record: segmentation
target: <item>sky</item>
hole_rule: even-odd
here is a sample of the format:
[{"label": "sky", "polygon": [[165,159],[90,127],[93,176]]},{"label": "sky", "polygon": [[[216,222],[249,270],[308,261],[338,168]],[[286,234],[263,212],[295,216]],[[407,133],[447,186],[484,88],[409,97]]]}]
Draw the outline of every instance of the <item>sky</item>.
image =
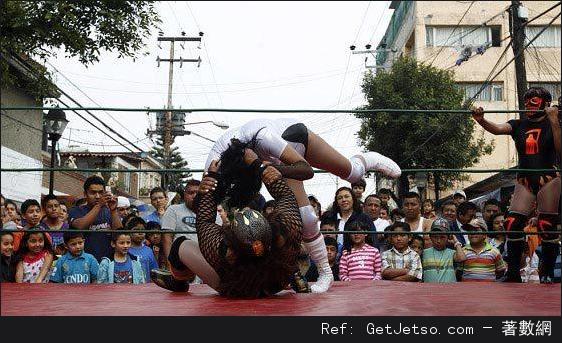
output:
[{"label": "sky", "polygon": [[[367,70],[364,57],[368,56],[367,66],[375,63],[372,55],[351,54],[349,45],[356,45],[358,50],[363,50],[366,43],[376,47],[385,32],[393,11],[388,8],[390,1],[300,2],[193,2],[172,1],[156,3],[156,8],[162,20],[160,27],[165,36],[179,36],[183,30],[190,38],[204,32],[202,43],[190,42],[175,47],[175,58],[202,58],[200,66],[195,63],[174,64],[172,104],[176,108],[314,109],[353,109],[366,103],[360,87],[363,73]],[[63,52],[48,60],[47,68],[53,72],[56,84],[84,106],[162,108],[167,105],[168,77],[168,62],[157,65],[156,58],[169,58],[170,42],[157,43],[158,28],[146,42],[147,55],[135,59],[118,59],[115,53],[103,52],[98,63],[85,67],[74,58],[66,58]],[[263,114],[210,112],[188,114],[186,122],[194,122],[210,120],[226,122],[232,129],[252,119],[267,117],[292,117],[301,121],[345,156],[351,156],[361,151],[356,134],[360,125],[360,121],[348,114]],[[153,142],[145,135],[148,128],[154,129],[155,115],[144,112],[113,112],[95,111],[96,115],[114,129],[145,150],[149,151]],[[191,135],[176,138],[175,144],[193,169],[202,169],[213,142],[225,131],[209,123],[189,125],[185,128],[208,139]],[[67,111],[70,122],[60,142],[63,150],[75,145],[94,151],[127,151],[72,113]],[[323,207],[331,203],[336,189],[349,183],[327,174],[316,174],[314,178],[305,182],[307,193],[317,195]],[[373,180],[368,180],[367,193],[374,190]],[[264,187],[262,193],[270,199]]]}]

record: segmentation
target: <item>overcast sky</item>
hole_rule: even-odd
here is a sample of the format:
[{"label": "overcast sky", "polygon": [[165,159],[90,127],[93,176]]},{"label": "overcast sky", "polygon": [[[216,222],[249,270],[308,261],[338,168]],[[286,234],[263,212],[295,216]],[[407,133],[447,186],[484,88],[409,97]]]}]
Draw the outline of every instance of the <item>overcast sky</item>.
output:
[{"label": "overcast sky", "polygon": [[[375,47],[383,36],[393,11],[388,8],[390,1],[346,2],[157,2],[157,8],[162,20],[161,28],[165,36],[179,36],[183,30],[187,36],[197,36],[199,31],[205,32],[200,49],[196,42],[186,42],[183,47],[176,43],[176,58],[202,58],[199,69],[195,63],[174,64],[173,102],[174,108],[328,109],[352,109],[365,103],[360,86],[365,67],[365,55],[352,55],[349,46],[355,44],[361,51],[368,42]],[[162,108],[167,104],[168,62],[157,66],[156,57],[169,58],[169,42],[162,42],[160,48],[156,41],[158,30],[154,30],[153,35],[147,42],[148,55],[137,59],[118,59],[114,53],[103,53],[99,63],[86,67],[62,54],[48,61],[61,73],[54,71],[56,83],[84,106]],[[224,121],[232,127],[239,126],[251,119],[269,116],[297,118],[347,157],[362,150],[357,142],[358,120],[347,114],[302,114],[194,113],[187,116],[187,122],[210,120]],[[150,125],[154,128],[154,113],[150,118],[144,113],[95,111],[97,115],[118,132],[148,151],[152,143],[145,134]],[[61,141],[62,149],[72,145],[86,146],[90,151],[127,151],[72,113],[67,113],[71,121]],[[175,144],[193,169],[202,168],[213,142],[194,136],[176,137]],[[332,176],[319,174],[305,184],[307,192],[318,196],[324,208],[332,201],[336,187],[349,184]],[[211,124],[189,125],[190,130],[214,141],[224,131]],[[68,139],[96,145],[88,145],[68,141]],[[367,191],[374,189],[373,183],[369,182]],[[373,57],[369,56],[368,65],[374,64]]]}]

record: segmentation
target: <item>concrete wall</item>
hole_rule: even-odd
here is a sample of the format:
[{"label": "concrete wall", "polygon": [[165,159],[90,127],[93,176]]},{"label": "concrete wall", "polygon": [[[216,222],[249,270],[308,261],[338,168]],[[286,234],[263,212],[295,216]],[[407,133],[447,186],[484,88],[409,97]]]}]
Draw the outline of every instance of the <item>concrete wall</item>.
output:
[{"label": "concrete wall", "polygon": [[[40,162],[41,161],[42,129],[43,116],[41,111],[33,111],[29,110],[21,111],[4,111],[3,109],[1,119],[1,143],[2,147],[6,147],[18,152]],[[23,92],[11,87],[7,88],[2,88],[0,100],[2,106],[41,106],[43,103],[37,101],[32,97]],[[6,114],[32,127],[25,126],[4,115]]]}]

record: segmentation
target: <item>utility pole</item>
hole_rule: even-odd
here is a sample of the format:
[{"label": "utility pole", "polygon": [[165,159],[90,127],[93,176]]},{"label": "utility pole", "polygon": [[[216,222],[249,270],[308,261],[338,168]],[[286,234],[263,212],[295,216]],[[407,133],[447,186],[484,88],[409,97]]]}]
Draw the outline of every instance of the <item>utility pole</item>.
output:
[{"label": "utility pole", "polygon": [[509,11],[510,14],[509,19],[510,32],[513,41],[512,46],[515,57],[516,85],[518,100],[518,109],[524,109],[525,107],[524,95],[527,89],[527,83],[524,51],[525,41],[525,36],[524,23],[528,18],[527,12],[526,8],[522,6],[521,1],[517,0],[511,0],[512,5]]},{"label": "utility pole", "polygon": [[[174,50],[176,42],[181,42],[192,41],[201,42],[202,32],[200,32],[198,37],[187,37],[183,36],[179,37],[168,37],[158,36],[158,42],[166,41],[170,42],[170,54],[169,59],[161,59],[159,56],[157,57],[158,67],[160,66],[160,62],[169,62],[169,75],[168,94],[167,109],[173,109],[172,100],[173,78],[174,63],[179,62],[181,68],[184,62],[193,62],[198,63],[198,67],[201,62],[201,58],[195,59],[184,59],[180,57],[179,59],[174,58]],[[165,168],[170,168],[170,164],[171,146],[173,143],[174,138],[172,132],[173,127],[172,122],[172,111],[167,111],[165,114],[165,119],[162,137],[163,137],[164,159]],[[164,173],[163,184],[164,188],[168,191],[168,173]]]}]

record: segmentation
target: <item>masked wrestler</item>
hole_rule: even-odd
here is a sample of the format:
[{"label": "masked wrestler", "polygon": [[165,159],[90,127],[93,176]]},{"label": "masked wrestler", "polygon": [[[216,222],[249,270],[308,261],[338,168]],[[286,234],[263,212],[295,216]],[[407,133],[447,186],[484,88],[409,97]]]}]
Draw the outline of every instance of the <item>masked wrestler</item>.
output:
[{"label": "masked wrestler", "polygon": [[[549,107],[552,99],[550,92],[541,87],[531,87],[525,94],[525,119],[510,120],[506,123],[498,124],[485,119],[483,108],[473,109],[473,118],[487,131],[495,135],[510,135],[514,141],[519,157],[519,169],[556,169],[560,161],[561,151],[561,144],[559,115],[557,107]],[[530,213],[533,201],[537,200],[538,226],[540,231],[559,231],[559,203],[561,188],[560,174],[555,171],[543,173],[518,173],[514,193],[505,222],[506,231],[514,233],[507,237],[508,269],[504,281],[513,282],[521,282],[520,273],[520,263],[525,241],[523,233]],[[543,274],[540,279],[544,283],[549,283],[553,278],[556,258],[559,253],[559,234],[548,234],[542,233],[542,244]]]},{"label": "masked wrestler", "polygon": [[[212,160],[221,159],[221,174],[233,176],[228,182],[234,186],[233,193],[246,193],[250,199],[259,191],[257,179],[252,173],[255,169],[248,166],[250,161],[258,159],[265,162],[271,162],[287,181],[296,198],[303,225],[303,241],[307,251],[319,272],[319,279],[311,288],[312,292],[319,293],[327,291],[334,279],[328,261],[324,240],[319,231],[318,218],[309,200],[302,181],[314,176],[312,167],[323,169],[352,183],[360,180],[366,171],[379,171],[385,175],[394,178],[400,177],[401,171],[399,167],[393,160],[375,152],[367,152],[348,158],[343,156],[321,138],[312,132],[303,124],[293,119],[259,119],[253,120],[238,128],[231,129],[223,134],[214,145],[207,159],[206,169]],[[239,190],[252,182],[240,182],[246,175],[246,180],[254,180],[255,188]],[[251,148],[255,153],[248,154]]]},{"label": "masked wrestler", "polygon": [[275,200],[275,210],[266,218],[259,212],[248,208],[230,209],[228,222],[220,226],[215,223],[217,205],[223,201],[228,185],[218,172],[217,162],[213,161],[201,183],[196,201],[197,213],[196,229],[199,243],[180,237],[173,242],[169,256],[171,271],[151,270],[152,278],[158,285],[173,291],[187,291],[189,282],[196,274],[208,285],[224,296],[251,298],[272,295],[284,289],[298,270],[297,259],[299,254],[302,234],[302,223],[294,195],[278,170],[270,166],[266,167],[256,163],[252,164],[259,176],[258,182],[263,182]]}]

